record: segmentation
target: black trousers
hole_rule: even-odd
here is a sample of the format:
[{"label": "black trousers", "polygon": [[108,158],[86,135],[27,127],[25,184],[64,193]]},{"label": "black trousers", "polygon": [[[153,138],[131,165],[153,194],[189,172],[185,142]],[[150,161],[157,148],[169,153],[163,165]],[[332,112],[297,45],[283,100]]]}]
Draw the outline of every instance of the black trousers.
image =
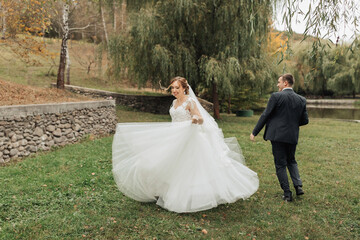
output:
[{"label": "black trousers", "polygon": [[276,174],[278,178],[280,185],[283,190],[285,195],[291,195],[291,194],[286,167],[290,174],[294,187],[302,186],[302,181],[301,181],[297,163],[295,159],[296,144],[292,144],[272,141],[272,149],[276,170]]}]

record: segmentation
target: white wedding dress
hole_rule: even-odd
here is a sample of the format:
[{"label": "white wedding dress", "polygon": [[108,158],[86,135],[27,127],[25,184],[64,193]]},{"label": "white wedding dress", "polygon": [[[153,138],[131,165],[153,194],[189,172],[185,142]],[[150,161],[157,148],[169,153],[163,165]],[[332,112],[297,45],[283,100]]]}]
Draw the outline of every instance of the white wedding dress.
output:
[{"label": "white wedding dress", "polygon": [[[257,191],[259,184],[258,178],[256,173],[244,165],[244,160],[236,138],[230,138],[224,139],[223,134],[213,119],[200,105],[197,99],[190,95],[184,104],[176,108],[172,105],[170,112],[173,122],[163,123],[118,123],[112,146],[113,174],[119,190],[127,196],[141,202],[155,202],[163,208],[179,213],[200,211],[216,207],[219,204],[236,202],[236,200],[248,198]],[[192,124],[190,112],[185,107],[195,103],[204,119],[203,125]]]}]

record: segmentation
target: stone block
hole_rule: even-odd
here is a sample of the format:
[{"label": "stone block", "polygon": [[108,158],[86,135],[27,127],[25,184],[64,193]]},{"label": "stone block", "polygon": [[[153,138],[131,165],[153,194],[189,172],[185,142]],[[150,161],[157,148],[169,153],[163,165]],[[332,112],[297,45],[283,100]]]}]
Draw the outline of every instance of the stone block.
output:
[{"label": "stone block", "polygon": [[30,146],[29,149],[30,152],[37,152],[37,147],[35,146]]},{"label": "stone block", "polygon": [[11,141],[12,142],[16,142],[17,140],[17,136],[15,133],[13,136],[12,134]]},{"label": "stone block", "polygon": [[72,131],[72,129],[66,129],[63,133],[63,135],[67,135],[71,133]]},{"label": "stone block", "polygon": [[17,155],[19,151],[16,149],[12,149],[10,152],[10,156],[13,157]]},{"label": "stone block", "polygon": [[15,135],[16,135],[14,131],[12,131],[9,129],[8,129],[4,131],[6,132],[4,133],[7,133],[7,135],[10,139]]},{"label": "stone block", "polygon": [[11,144],[11,147],[13,148],[17,148],[21,145],[20,144],[19,142],[15,142]]},{"label": "stone block", "polygon": [[54,140],[55,143],[58,144],[64,141],[63,140],[61,137],[55,137]]},{"label": "stone block", "polygon": [[59,129],[56,129],[53,133],[54,136],[58,137],[62,136],[61,129],[57,128]]},{"label": "stone block", "polygon": [[27,145],[28,141],[26,139],[22,139],[20,142],[20,145],[25,146]]},{"label": "stone block", "polygon": [[46,141],[48,138],[49,137],[45,134],[41,136],[40,139],[42,142]]},{"label": "stone block", "polygon": [[55,130],[55,126],[54,125],[50,125],[46,127],[46,130],[50,132],[56,131]]},{"label": "stone block", "polygon": [[51,140],[47,142],[46,145],[51,147],[52,146],[55,144],[54,140]]},{"label": "stone block", "polygon": [[33,134],[36,136],[40,137],[41,136],[45,133],[43,131],[40,127],[36,127]]}]

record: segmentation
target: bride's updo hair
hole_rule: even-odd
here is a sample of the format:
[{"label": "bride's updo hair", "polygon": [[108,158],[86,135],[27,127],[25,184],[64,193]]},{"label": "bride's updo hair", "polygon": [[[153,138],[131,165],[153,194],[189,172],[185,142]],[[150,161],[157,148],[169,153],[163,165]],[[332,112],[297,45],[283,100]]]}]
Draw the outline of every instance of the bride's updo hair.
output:
[{"label": "bride's updo hair", "polygon": [[176,77],[175,77],[171,79],[169,88],[170,88],[172,84],[176,81],[178,81],[183,88],[184,88],[186,96],[187,95],[189,94],[189,86],[186,79],[182,77],[178,76]]}]

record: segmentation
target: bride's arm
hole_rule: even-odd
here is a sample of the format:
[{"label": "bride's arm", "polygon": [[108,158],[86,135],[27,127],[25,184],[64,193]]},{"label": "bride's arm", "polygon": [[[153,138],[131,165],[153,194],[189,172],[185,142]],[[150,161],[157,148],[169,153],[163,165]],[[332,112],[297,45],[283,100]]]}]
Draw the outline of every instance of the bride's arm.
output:
[{"label": "bride's arm", "polygon": [[187,107],[188,111],[189,110],[192,117],[192,123],[197,124],[201,124],[203,123],[203,119],[197,107],[195,102],[192,100],[190,100],[190,104]]}]

